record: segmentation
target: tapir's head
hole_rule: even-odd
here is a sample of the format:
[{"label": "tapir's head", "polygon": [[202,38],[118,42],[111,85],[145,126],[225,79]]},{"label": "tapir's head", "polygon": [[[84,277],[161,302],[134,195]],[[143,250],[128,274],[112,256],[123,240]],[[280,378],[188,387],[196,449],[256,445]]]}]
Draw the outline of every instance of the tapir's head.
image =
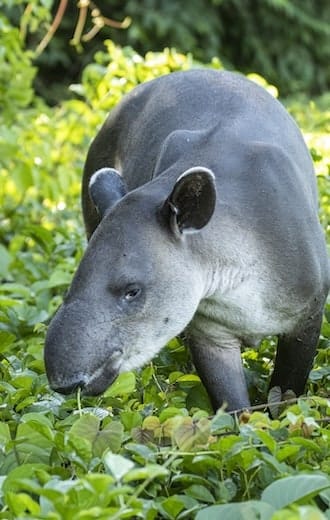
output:
[{"label": "tapir's head", "polygon": [[198,255],[191,251],[191,242],[196,243],[188,234],[197,233],[209,222],[214,210],[216,193],[213,174],[207,168],[193,168],[185,172],[168,189],[169,181],[163,182],[161,178],[127,194],[123,180],[115,170],[105,168],[93,174],[90,184],[90,196],[101,218],[100,223],[92,236],[64,302],[55,315],[48,329],[45,351],[46,369],[51,388],[63,393],[70,393],[80,386],[86,394],[95,395],[102,393],[112,382],[118,373],[141,366],[148,361],[172,338],[183,330],[191,320],[205,291],[203,268],[197,260]]}]

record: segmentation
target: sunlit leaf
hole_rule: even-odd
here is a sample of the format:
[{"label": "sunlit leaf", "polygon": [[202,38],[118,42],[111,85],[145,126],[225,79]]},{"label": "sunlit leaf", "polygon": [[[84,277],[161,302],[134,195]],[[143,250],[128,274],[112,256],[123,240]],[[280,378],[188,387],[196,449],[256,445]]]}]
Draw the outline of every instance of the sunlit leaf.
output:
[{"label": "sunlit leaf", "polygon": [[118,375],[114,383],[110,387],[104,394],[105,397],[114,397],[121,396],[126,394],[130,394],[135,391],[136,381],[135,374],[132,372],[126,372]]},{"label": "sunlit leaf", "polygon": [[330,479],[325,476],[315,474],[301,474],[280,479],[269,485],[263,492],[261,498],[263,501],[267,502],[277,509],[283,508],[291,504],[301,500],[307,500],[324,490],[330,488]]}]

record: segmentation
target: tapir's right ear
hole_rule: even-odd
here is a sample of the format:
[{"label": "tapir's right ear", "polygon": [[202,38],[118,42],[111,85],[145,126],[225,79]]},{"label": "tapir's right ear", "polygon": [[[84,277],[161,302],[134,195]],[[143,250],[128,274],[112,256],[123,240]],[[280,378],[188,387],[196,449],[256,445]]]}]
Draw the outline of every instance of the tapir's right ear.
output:
[{"label": "tapir's right ear", "polygon": [[170,228],[178,239],[187,233],[192,233],[197,232],[201,229],[208,223],[212,216],[215,208],[216,200],[216,195],[215,178],[213,172],[207,168],[203,167],[193,167],[181,174],[177,180],[170,195],[163,206],[163,210],[168,211]]},{"label": "tapir's right ear", "polygon": [[127,187],[125,183],[117,170],[110,168],[102,168],[94,173],[90,179],[89,184],[89,194],[100,217],[102,219],[107,211],[111,209],[115,203],[123,197],[127,192]]}]

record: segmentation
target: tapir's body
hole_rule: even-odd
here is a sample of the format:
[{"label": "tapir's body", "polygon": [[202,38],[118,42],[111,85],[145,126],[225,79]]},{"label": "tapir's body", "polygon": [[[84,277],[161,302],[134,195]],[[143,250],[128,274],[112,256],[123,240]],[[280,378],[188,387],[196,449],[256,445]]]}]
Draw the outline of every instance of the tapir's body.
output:
[{"label": "tapir's body", "polygon": [[329,269],[324,238],[319,222],[315,177],[311,159],[299,130],[284,108],[262,88],[236,74],[205,69],[168,75],[137,87],[114,109],[90,148],[85,167],[83,186],[83,209],[89,245],[64,303],[53,320],[48,333],[45,358],[48,377],[53,388],[66,393],[81,385],[90,394],[103,392],[119,372],[138,367],[152,358],[170,338],[185,330],[195,365],[209,393],[215,409],[225,401],[231,410],[249,405],[240,356],[241,345],[256,345],[266,336],[279,335],[279,343],[271,385],[302,394],[311,367],[319,334],[324,302],[329,289]]}]

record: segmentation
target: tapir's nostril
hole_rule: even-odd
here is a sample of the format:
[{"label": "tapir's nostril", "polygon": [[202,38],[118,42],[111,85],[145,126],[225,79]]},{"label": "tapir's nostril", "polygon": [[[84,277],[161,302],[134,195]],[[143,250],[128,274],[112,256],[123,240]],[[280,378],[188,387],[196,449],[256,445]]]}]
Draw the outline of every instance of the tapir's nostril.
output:
[{"label": "tapir's nostril", "polygon": [[62,394],[67,395],[75,393],[80,387],[81,391],[85,386],[86,383],[81,379],[79,381],[75,382],[71,382],[66,385],[60,386],[55,384],[51,384],[51,388],[58,393]]}]

